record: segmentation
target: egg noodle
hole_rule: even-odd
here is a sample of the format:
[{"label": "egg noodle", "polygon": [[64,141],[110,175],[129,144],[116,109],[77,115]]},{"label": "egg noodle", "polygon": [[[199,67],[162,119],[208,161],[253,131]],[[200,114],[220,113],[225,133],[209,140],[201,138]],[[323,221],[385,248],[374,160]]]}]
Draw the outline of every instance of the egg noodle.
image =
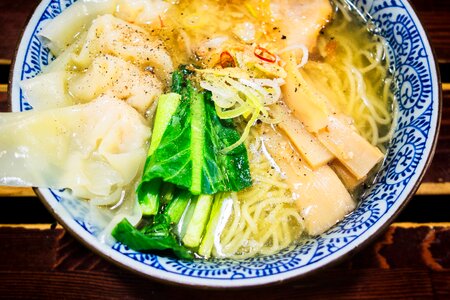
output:
[{"label": "egg noodle", "polygon": [[394,123],[396,110],[393,92],[393,84],[389,69],[389,58],[387,54],[387,44],[381,36],[371,34],[366,26],[362,26],[356,18],[349,13],[342,2],[336,1],[338,12],[332,23],[318,39],[318,51],[325,61],[321,62],[309,61],[301,72],[310,78],[310,82],[323,84],[320,90],[327,94],[328,98],[347,115],[352,117],[360,134],[373,144],[385,151],[386,144],[390,139],[395,125]]},{"label": "egg noodle", "polygon": [[[392,130],[395,126],[392,122],[395,110],[392,89],[392,80],[389,73],[386,44],[381,37],[370,34],[366,28],[340,4],[333,21],[318,39],[318,50],[322,60],[310,60],[300,67],[300,73],[308,83],[312,84],[342,111],[352,117],[359,132],[372,144],[384,149],[392,134]],[[273,254],[299,240],[303,231],[303,220],[294,203],[292,190],[264,154],[264,146],[259,139],[258,127],[253,127],[249,137],[249,155],[254,185],[244,191],[232,194],[233,208],[230,218],[221,235],[220,243],[216,243],[216,256],[238,258],[252,257],[258,254]]]},{"label": "egg noodle", "polygon": [[240,258],[252,257],[256,254],[273,254],[286,247],[299,238],[303,230],[303,223],[302,218],[295,206],[290,187],[283,181],[282,176],[268,157],[260,136],[261,126],[252,129],[248,139],[249,156],[254,183],[252,187],[240,192],[231,194],[233,210],[227,225],[223,229],[220,239],[220,243],[216,243],[216,255],[225,257]]},{"label": "egg noodle", "polygon": [[[76,198],[90,201],[87,224],[93,224],[99,239],[107,244],[119,241],[137,251],[172,250],[182,258],[192,257],[245,258],[276,253],[306,237],[322,234],[355,209],[357,202],[356,189],[370,180],[383,159],[395,125],[396,108],[391,66],[388,56],[388,46],[369,21],[365,22],[345,0],[229,0],[166,1],[160,0],[78,0],[45,26],[38,34],[55,58],[39,75],[21,82],[21,87],[33,110],[18,116],[0,118],[2,144],[10,156],[0,156],[0,170],[7,170],[3,183],[65,189]],[[46,137],[46,143],[32,142],[41,140],[41,135]],[[19,132],[29,127],[28,136]],[[20,149],[29,144],[26,153]],[[27,115],[34,123],[24,120]]]}]

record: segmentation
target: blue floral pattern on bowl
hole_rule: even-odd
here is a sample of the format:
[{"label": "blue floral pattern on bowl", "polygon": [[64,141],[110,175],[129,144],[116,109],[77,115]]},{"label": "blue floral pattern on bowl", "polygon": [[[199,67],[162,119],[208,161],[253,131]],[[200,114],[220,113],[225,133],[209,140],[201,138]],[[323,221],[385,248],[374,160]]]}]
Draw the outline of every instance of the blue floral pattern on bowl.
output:
[{"label": "blue floral pattern on bowl", "polygon": [[[396,128],[391,145],[375,182],[364,196],[357,209],[338,224],[320,236],[305,241],[299,245],[288,248],[275,255],[239,260],[216,260],[187,262],[171,258],[136,252],[121,244],[117,243],[110,247],[95,240],[96,227],[86,222],[87,206],[86,202],[68,198],[62,192],[47,190],[40,190],[45,202],[74,234],[86,241],[89,246],[120,264],[152,277],[186,284],[212,286],[236,286],[255,285],[279,281],[295,276],[302,275],[325,265],[351,251],[357,247],[389,221],[403,205],[421,177],[433,149],[439,117],[439,90],[434,61],[431,50],[420,23],[409,5],[403,1],[393,0],[356,0],[351,3],[377,26],[380,36],[385,37],[390,46],[391,67],[395,72],[396,96],[398,100],[399,114]],[[37,36],[43,25],[73,3],[73,0],[45,0],[38,8],[27,29],[19,49],[14,71],[13,87],[18,85],[18,81],[36,76],[53,58]],[[17,87],[12,92],[13,109],[20,111],[28,110],[32,108],[27,102],[21,90]]]}]

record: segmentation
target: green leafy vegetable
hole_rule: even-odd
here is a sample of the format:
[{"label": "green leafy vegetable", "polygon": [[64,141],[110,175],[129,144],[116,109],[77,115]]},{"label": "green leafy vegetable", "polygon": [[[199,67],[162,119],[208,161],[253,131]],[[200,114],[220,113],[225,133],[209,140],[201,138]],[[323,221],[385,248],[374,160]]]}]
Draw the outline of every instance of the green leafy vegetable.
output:
[{"label": "green leafy vegetable", "polygon": [[155,115],[155,119],[152,134],[151,143],[148,153],[150,156],[159,145],[162,137],[172,116],[175,112],[180,102],[181,98],[180,94],[172,93],[160,95],[158,102],[158,106]]},{"label": "green leafy vegetable", "polygon": [[165,208],[165,212],[171,219],[174,223],[178,223],[183,215],[184,212],[186,208],[189,204],[192,198],[193,197],[191,193],[185,190],[183,190],[172,200]]},{"label": "green leafy vegetable", "polygon": [[247,154],[245,146],[241,145],[228,153],[223,153],[222,150],[238,141],[240,136],[233,126],[232,122],[222,120],[217,116],[210,92],[199,92],[185,76],[182,71],[174,72],[172,90],[181,95],[181,100],[167,125],[158,145],[147,159],[142,182],[150,182],[156,178],[160,178],[165,182],[169,182],[189,190],[195,195],[204,194],[212,194],[222,191],[238,191],[251,185],[251,179]]},{"label": "green leafy vegetable", "polygon": [[[164,94],[159,97],[157,110],[155,116],[155,120],[153,128],[151,141],[148,153],[150,156],[158,146],[170,120],[171,117],[176,110],[180,102],[181,96],[175,93],[170,93],[168,94]],[[142,182],[138,190],[138,200],[144,216],[148,216],[155,215],[158,211],[161,201],[160,197],[161,179],[155,179],[148,182]]]},{"label": "green leafy vegetable", "polygon": [[[143,212],[145,222],[149,224],[140,230],[134,227],[124,218],[114,229],[112,234],[117,240],[137,251],[166,250],[170,249],[181,259],[193,259],[192,253],[188,248],[197,249],[200,245],[206,257],[210,255],[213,244],[213,233],[219,219],[221,199],[211,195],[218,192],[238,191],[252,185],[246,148],[243,144],[226,153],[222,150],[236,143],[241,138],[231,120],[223,120],[218,117],[210,92],[197,90],[187,78],[189,71],[182,69],[173,75],[172,93],[160,96],[155,119],[152,138],[142,180],[137,190],[138,200]],[[206,232],[208,236],[207,241],[201,244]]]},{"label": "green leafy vegetable", "polygon": [[138,251],[165,250],[172,250],[177,257],[188,260],[193,260],[193,253],[178,243],[176,236],[171,232],[170,218],[163,214],[155,216],[155,223],[142,229],[141,231],[132,226],[126,218],[116,225],[112,232],[112,236],[118,241],[126,245],[132,249]]}]

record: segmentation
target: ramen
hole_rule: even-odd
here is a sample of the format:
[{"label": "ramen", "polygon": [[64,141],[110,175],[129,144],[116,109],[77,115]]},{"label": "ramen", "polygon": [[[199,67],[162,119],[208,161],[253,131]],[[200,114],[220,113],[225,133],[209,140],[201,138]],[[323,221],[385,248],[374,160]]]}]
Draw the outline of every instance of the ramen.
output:
[{"label": "ramen", "polygon": [[66,193],[90,204],[90,221],[102,229],[98,237],[106,243],[122,242],[134,250],[163,252],[183,259],[202,258],[242,258],[276,253],[307,236],[315,236],[325,232],[354,209],[363,190],[361,186],[370,182],[384,156],[391,134],[395,103],[386,43],[345,1],[311,0],[237,0],[223,1],[209,0],[168,2],[156,0],[109,0],[97,1],[79,0],[46,25],[39,34],[55,58],[38,76],[21,82],[21,87],[34,110],[27,112],[0,115],[1,160],[1,184],[66,189]]}]

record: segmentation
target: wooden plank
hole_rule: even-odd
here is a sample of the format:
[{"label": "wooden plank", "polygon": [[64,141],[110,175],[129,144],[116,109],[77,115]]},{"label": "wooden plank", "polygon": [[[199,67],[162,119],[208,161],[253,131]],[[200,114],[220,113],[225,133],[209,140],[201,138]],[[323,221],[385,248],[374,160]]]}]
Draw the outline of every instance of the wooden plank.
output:
[{"label": "wooden plank", "polygon": [[39,3],[37,0],[17,0],[13,1],[0,1],[0,30],[2,37],[2,41],[0,44],[0,58],[10,60],[14,57],[15,51],[21,35],[29,17]]},{"label": "wooden plank", "polygon": [[73,271],[67,272],[50,272],[36,271],[10,272],[0,271],[0,279],[2,283],[0,290],[1,295],[7,299],[12,298],[27,298],[78,299],[83,298],[108,299],[192,299],[318,299],[432,299],[435,294],[445,294],[446,285],[445,280],[450,280],[450,273],[446,272],[439,274],[440,281],[433,285],[437,280],[433,278],[429,272],[412,268],[396,270],[349,270],[344,273],[340,270],[330,270],[310,279],[301,279],[282,284],[263,287],[256,289],[233,289],[211,290],[189,288],[164,284],[141,278],[131,274],[118,271],[114,274],[109,273]]},{"label": "wooden plank", "polygon": [[0,198],[3,197],[31,197],[36,196],[32,188],[11,187],[7,186],[0,186]]},{"label": "wooden plank", "polygon": [[[375,268],[380,269],[413,268],[422,268],[432,271],[450,271],[450,258],[448,250],[450,246],[450,227],[448,223],[413,224],[409,223],[403,224],[394,224],[378,239],[356,255],[348,262],[341,264],[339,268],[352,269]],[[22,258],[27,251],[16,251],[16,249],[34,249],[33,253],[34,259],[41,261],[47,261],[49,265],[40,265],[49,270],[67,271],[71,270],[86,271],[110,271],[116,268],[98,256],[94,255],[60,227],[50,229],[52,225],[43,224],[41,225],[4,225],[0,227],[0,257],[8,257],[9,261],[0,261],[0,270],[8,271],[21,270],[25,267]],[[31,271],[38,270],[32,265],[27,268]]]},{"label": "wooden plank", "polygon": [[[10,64],[2,64],[0,58],[0,82],[1,90],[0,92],[7,92],[7,85],[9,82],[10,68]],[[7,62],[9,61],[5,61],[3,62]]]},{"label": "wooden plank", "polygon": [[442,11],[426,11],[416,10],[419,17],[421,21],[426,29],[431,44],[436,54],[439,63],[446,63],[450,62],[450,32],[449,30],[450,26],[449,17],[450,10],[446,10]]},{"label": "wooden plank", "polygon": [[[450,226],[446,223],[405,227],[401,225],[393,225],[376,241],[347,261],[309,277],[295,280],[279,285],[249,290],[231,290],[209,291],[165,285],[152,280],[147,280],[115,266],[89,251],[62,229],[39,229],[10,228],[0,227],[0,257],[8,257],[0,261],[0,296],[7,298],[15,297],[28,298],[34,297],[45,298],[49,297],[58,298],[145,298],[150,295],[157,298],[184,299],[191,297],[198,299],[228,299],[232,297],[249,297],[249,299],[263,299],[320,298],[353,299],[370,298],[375,299],[432,298],[436,295],[448,296],[450,280],[450,270],[448,252],[450,245]],[[27,249],[27,251],[17,251],[17,249]]]},{"label": "wooden plank", "polygon": [[405,222],[395,222],[391,224],[391,227],[400,228],[410,228],[427,227],[431,228],[440,227],[446,227],[450,228],[450,222],[431,222],[423,223]]},{"label": "wooden plank", "polygon": [[410,0],[410,1],[427,32],[431,43],[435,50],[439,62],[450,62],[450,19],[448,18],[450,11],[449,1],[445,0]]},{"label": "wooden plank", "polygon": [[418,190],[416,194],[419,195],[445,195],[450,194],[450,182],[439,183],[425,182],[420,185]]},{"label": "wooden plank", "polygon": [[434,289],[434,295],[435,299],[450,299],[450,280],[447,273],[445,272],[436,272],[431,274],[432,285]]},{"label": "wooden plank", "polygon": [[60,236],[64,234],[64,231],[60,230],[41,230],[21,228],[8,228],[2,227],[0,230],[0,239],[3,243],[0,243],[0,253],[8,256],[1,256],[9,259],[0,259],[0,270],[46,270],[50,271],[53,267],[54,259],[51,254],[59,247]]},{"label": "wooden plank", "polygon": [[7,93],[3,92],[0,92],[0,112],[4,112],[9,111],[9,105],[7,99]]},{"label": "wooden plank", "polygon": [[63,229],[63,227],[59,224],[51,224],[45,223],[47,224],[40,224],[36,223],[34,224],[0,224],[0,228],[6,228],[13,229],[11,228],[18,229],[37,230],[46,230]]},{"label": "wooden plank", "polygon": [[[426,183],[446,183],[450,182],[450,89],[443,90],[443,95],[442,118],[437,147],[433,160],[429,168],[424,177],[423,182]],[[441,186],[445,188],[447,186]]]}]

